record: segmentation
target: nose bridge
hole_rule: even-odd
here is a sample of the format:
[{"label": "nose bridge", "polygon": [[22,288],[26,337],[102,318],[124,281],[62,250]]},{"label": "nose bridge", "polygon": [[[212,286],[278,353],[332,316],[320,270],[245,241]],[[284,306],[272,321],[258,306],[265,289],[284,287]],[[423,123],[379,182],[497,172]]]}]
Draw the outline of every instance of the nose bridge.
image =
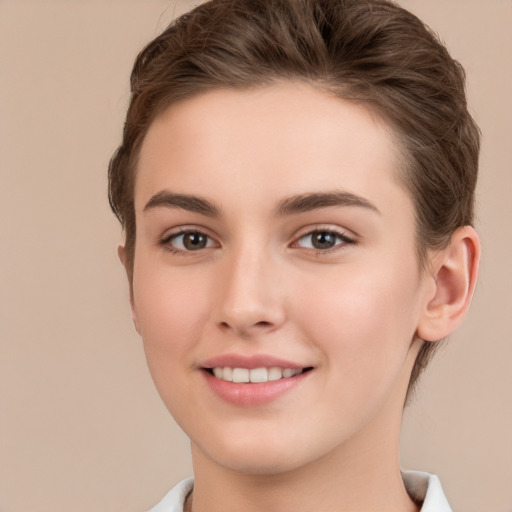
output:
[{"label": "nose bridge", "polygon": [[240,334],[248,334],[251,330],[272,329],[280,325],[284,319],[284,305],[281,300],[279,285],[279,262],[266,245],[254,240],[231,247],[223,263],[223,267],[219,277],[220,284],[219,289],[221,293],[218,302],[218,321],[224,328],[229,327]]}]

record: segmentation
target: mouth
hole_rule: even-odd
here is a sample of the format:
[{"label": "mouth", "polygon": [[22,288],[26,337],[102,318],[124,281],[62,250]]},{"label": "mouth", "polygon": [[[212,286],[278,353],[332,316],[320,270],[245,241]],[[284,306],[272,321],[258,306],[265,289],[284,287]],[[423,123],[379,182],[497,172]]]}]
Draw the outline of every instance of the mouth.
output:
[{"label": "mouth", "polygon": [[211,368],[204,368],[208,373],[217,379],[227,382],[243,384],[254,384],[278,381],[284,379],[289,379],[312,370],[312,367],[298,368],[286,368],[274,366],[270,367],[247,368],[241,367],[227,367],[216,366]]},{"label": "mouth", "polygon": [[309,381],[314,366],[307,366],[291,360],[283,359],[266,354],[256,354],[249,356],[238,354],[223,354],[205,361],[199,366],[211,391],[225,402],[236,407],[255,407],[268,405],[290,393],[295,389],[301,389],[305,382]]}]

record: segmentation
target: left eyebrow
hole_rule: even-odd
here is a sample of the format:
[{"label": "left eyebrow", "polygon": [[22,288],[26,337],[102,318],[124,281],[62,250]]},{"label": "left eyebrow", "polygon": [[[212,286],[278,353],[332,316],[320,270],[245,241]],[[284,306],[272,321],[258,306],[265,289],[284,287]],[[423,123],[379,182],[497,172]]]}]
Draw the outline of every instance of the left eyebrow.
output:
[{"label": "left eyebrow", "polygon": [[379,214],[381,213],[376,206],[368,200],[362,197],[349,192],[341,191],[334,191],[332,192],[321,192],[301,194],[290,197],[280,202],[276,209],[277,216],[283,216],[310,211],[318,209],[336,206],[349,207],[359,207],[364,208]]}]

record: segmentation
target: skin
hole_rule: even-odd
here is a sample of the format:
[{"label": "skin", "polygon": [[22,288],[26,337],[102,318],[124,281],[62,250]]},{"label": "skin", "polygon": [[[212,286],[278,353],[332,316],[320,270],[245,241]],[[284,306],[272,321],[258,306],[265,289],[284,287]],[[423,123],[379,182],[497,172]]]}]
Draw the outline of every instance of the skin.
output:
[{"label": "skin", "polygon": [[[167,408],[191,439],[195,478],[194,495],[186,504],[196,512],[242,510],[409,511],[418,510],[405,491],[400,474],[398,447],[402,409],[409,376],[422,339],[439,339],[455,328],[465,314],[474,285],[479,251],[478,239],[470,227],[460,231],[448,249],[432,256],[428,271],[419,268],[415,243],[414,205],[399,179],[400,160],[395,136],[387,125],[364,108],[304,84],[284,83],[247,91],[213,91],[174,105],[154,121],[142,145],[135,188],[137,231],[131,299],[135,326],[141,335],[152,377]],[[207,386],[202,365],[208,358],[228,353],[242,355],[268,354],[312,368],[299,384],[268,404],[246,407],[225,402]],[[204,234],[205,247],[190,251],[181,231]],[[328,232],[330,247],[315,248],[313,234]],[[312,203],[311,194],[331,194],[328,207]],[[306,210],[297,208],[297,195],[311,199]],[[190,200],[192,195],[210,203],[210,212]]]}]

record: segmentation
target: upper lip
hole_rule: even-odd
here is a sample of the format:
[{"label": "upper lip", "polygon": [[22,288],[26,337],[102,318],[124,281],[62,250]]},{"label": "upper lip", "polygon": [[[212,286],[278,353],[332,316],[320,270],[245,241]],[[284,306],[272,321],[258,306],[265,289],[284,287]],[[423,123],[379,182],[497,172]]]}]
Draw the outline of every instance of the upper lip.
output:
[{"label": "upper lip", "polygon": [[310,366],[311,365],[304,365],[269,355],[264,354],[260,354],[249,356],[234,354],[225,354],[221,355],[215,356],[203,362],[200,366],[204,368],[229,367],[234,368],[244,368],[248,369],[277,367],[281,368],[300,369]]}]

